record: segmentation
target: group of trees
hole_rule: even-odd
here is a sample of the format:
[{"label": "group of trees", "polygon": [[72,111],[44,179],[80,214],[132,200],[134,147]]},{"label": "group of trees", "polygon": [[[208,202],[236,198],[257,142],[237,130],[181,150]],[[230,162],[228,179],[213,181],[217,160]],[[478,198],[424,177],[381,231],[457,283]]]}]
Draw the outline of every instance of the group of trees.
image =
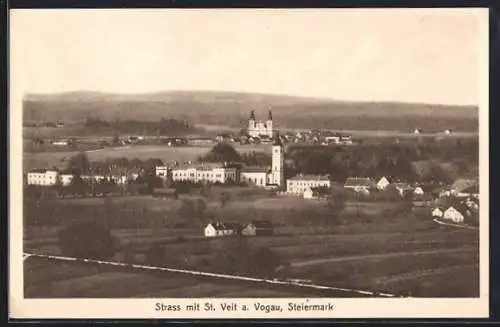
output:
[{"label": "group of trees", "polygon": [[478,143],[473,141],[442,144],[409,144],[363,145],[347,147],[295,146],[288,149],[286,156],[293,161],[294,165],[288,171],[289,176],[297,173],[312,174],[329,174],[335,181],[343,182],[348,176],[363,176],[377,178],[383,176],[389,176],[408,181],[437,181],[450,182],[449,177],[438,165],[431,165],[431,169],[424,174],[417,173],[412,164],[413,162],[430,160],[462,163],[461,167],[473,166],[478,164]]},{"label": "group of trees", "polygon": [[99,118],[88,117],[84,123],[83,128],[88,131],[97,132],[108,132],[110,131],[122,133],[156,135],[162,135],[183,134],[194,130],[194,128],[185,121],[174,119],[167,119],[163,118],[159,120],[154,121],[124,120],[119,120],[119,119],[112,121],[103,120]]},{"label": "group of trees", "polygon": [[241,163],[251,166],[255,165],[259,166],[263,166],[270,165],[272,160],[270,155],[266,153],[262,152],[254,152],[256,151],[240,153],[230,144],[226,143],[217,143],[206,155],[198,157],[197,162],[218,162]]}]

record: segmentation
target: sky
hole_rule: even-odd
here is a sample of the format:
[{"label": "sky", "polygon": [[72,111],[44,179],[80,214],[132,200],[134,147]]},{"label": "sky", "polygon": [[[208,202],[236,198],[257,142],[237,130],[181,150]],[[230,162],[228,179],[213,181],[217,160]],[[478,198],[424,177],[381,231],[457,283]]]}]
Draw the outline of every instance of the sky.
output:
[{"label": "sky", "polygon": [[481,52],[480,24],[482,16],[471,10],[359,10],[280,10],[276,9],[246,10],[137,10],[13,10],[10,17],[11,47],[11,87],[18,93],[53,93],[82,90],[121,93],[141,93],[176,90],[211,90],[266,93],[360,101],[395,101],[463,105],[479,105],[478,87]]}]

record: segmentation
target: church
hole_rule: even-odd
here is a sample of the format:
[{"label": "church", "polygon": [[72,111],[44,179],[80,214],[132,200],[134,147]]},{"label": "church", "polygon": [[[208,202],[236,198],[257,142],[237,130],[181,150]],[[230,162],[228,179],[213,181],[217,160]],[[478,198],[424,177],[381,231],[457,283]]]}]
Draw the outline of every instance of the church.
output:
[{"label": "church", "polygon": [[272,138],[274,134],[273,125],[272,112],[269,110],[267,122],[260,121],[256,121],[255,115],[254,111],[251,111],[247,130],[249,136],[253,137],[257,137],[266,136]]},{"label": "church", "polygon": [[284,171],[284,148],[278,132],[273,138],[272,149],[272,163],[271,167],[256,167],[250,166],[242,169],[240,175],[240,181],[245,182],[250,185],[253,185],[261,187],[277,187],[282,188],[285,186]]}]

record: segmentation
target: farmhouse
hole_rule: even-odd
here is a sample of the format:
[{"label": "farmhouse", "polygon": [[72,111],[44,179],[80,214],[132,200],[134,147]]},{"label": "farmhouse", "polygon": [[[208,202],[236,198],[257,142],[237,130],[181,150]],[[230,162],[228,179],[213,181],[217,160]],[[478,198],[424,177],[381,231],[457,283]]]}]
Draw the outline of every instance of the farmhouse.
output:
[{"label": "farmhouse", "polygon": [[243,235],[248,236],[266,236],[273,235],[274,233],[273,225],[268,221],[265,221],[261,220],[259,221],[253,221],[248,224],[243,228],[242,233]]},{"label": "farmhouse", "polygon": [[383,176],[377,183],[376,185],[377,189],[382,190],[384,190],[390,183],[389,179],[387,177]]},{"label": "farmhouse", "polygon": [[287,185],[286,192],[290,194],[298,194],[303,195],[305,191],[311,188],[323,187],[330,188],[331,186],[331,182],[328,176],[312,175],[298,175],[287,180]]},{"label": "farmhouse", "polygon": [[369,194],[371,190],[376,188],[376,184],[372,179],[364,177],[350,177],[345,180],[344,188],[352,190],[356,192],[361,192],[367,194]]},{"label": "farmhouse", "polygon": [[451,220],[455,223],[463,223],[466,217],[470,216],[472,214],[470,210],[464,205],[460,204],[456,204],[458,205],[450,206],[443,214],[443,219]]},{"label": "farmhouse", "polygon": [[274,134],[273,125],[272,113],[270,110],[268,113],[268,118],[265,123],[261,121],[256,121],[255,115],[254,111],[251,111],[249,120],[248,121],[248,126],[247,131],[249,136],[255,138],[255,137],[259,138],[262,134],[262,136],[266,136],[272,138]]},{"label": "farmhouse", "polygon": [[425,193],[422,187],[418,186],[414,188],[413,193],[413,194],[418,195],[424,195]]},{"label": "farmhouse", "polygon": [[47,170],[44,169],[40,170],[34,170],[30,172],[27,173],[27,184],[30,185],[34,185],[47,186],[56,185],[57,182],[59,177],[59,172],[55,170]]},{"label": "farmhouse", "polygon": [[436,207],[432,212],[432,217],[441,218],[443,217],[444,209],[443,207]]},{"label": "farmhouse", "polygon": [[241,233],[242,227],[240,224],[236,223],[226,223],[222,222],[218,221],[220,222],[215,222],[207,224],[207,225],[204,229],[204,235],[207,237],[218,237],[232,235],[236,235]]}]

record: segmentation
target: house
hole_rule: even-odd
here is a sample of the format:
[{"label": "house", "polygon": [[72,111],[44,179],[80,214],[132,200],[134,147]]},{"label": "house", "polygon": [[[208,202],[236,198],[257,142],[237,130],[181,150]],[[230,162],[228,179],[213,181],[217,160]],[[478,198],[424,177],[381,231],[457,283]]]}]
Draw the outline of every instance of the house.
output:
[{"label": "house", "polygon": [[445,134],[450,135],[452,134],[452,130],[450,129],[446,129],[445,132]]},{"label": "house", "polygon": [[304,199],[317,199],[318,197],[318,192],[313,191],[312,188],[308,188],[306,189],[308,190],[304,191],[303,196]]},{"label": "house", "polygon": [[286,190],[288,194],[292,194],[303,195],[306,190],[310,188],[324,187],[329,188],[331,187],[331,182],[328,176],[320,175],[305,175],[301,174],[291,178],[286,181]]},{"label": "house", "polygon": [[479,196],[479,186],[477,180],[471,179],[457,179],[452,185],[450,189],[450,194],[456,197],[468,197],[472,196],[477,197]]},{"label": "house", "polygon": [[67,140],[55,140],[54,142],[53,140],[51,144],[55,146],[67,146],[69,145],[69,141]]},{"label": "house", "polygon": [[450,220],[454,222],[455,223],[463,223],[466,218],[470,216],[471,216],[472,212],[465,205],[461,204],[457,204],[453,206],[451,206],[446,210],[444,211],[443,215],[443,219]]},{"label": "house", "polygon": [[387,177],[383,176],[384,177],[380,178],[376,185],[378,190],[384,190],[390,183],[389,179]]},{"label": "house", "polygon": [[345,180],[344,188],[353,190],[356,192],[361,192],[367,194],[369,194],[371,190],[375,189],[376,188],[376,184],[372,179],[363,177],[350,177]]},{"label": "house", "polygon": [[231,139],[231,135],[230,135],[227,133],[221,133],[216,136],[216,141],[220,143],[225,142],[229,142]]},{"label": "house", "polygon": [[240,234],[240,233],[242,229],[241,225],[237,223],[226,223],[222,222],[218,221],[220,222],[214,222],[207,224],[207,225],[204,229],[204,235],[207,237],[217,237]]},{"label": "house", "polygon": [[420,196],[425,194],[425,193],[422,187],[420,186],[418,186],[413,189],[413,193],[414,195],[418,195]]},{"label": "house", "polygon": [[417,129],[414,129],[413,133],[416,134],[420,134],[424,131],[420,128],[415,128]]},{"label": "house", "polygon": [[49,186],[54,185],[58,182],[59,176],[59,172],[55,170],[37,169],[38,170],[34,170],[27,173],[27,183],[28,185],[32,185]]},{"label": "house", "polygon": [[432,212],[432,217],[441,218],[443,217],[444,209],[443,207],[436,207]]},{"label": "house", "polygon": [[274,233],[273,225],[270,222],[261,220],[259,221],[253,221],[248,224],[243,228],[241,233],[244,235],[249,236],[266,236],[273,235]]}]

